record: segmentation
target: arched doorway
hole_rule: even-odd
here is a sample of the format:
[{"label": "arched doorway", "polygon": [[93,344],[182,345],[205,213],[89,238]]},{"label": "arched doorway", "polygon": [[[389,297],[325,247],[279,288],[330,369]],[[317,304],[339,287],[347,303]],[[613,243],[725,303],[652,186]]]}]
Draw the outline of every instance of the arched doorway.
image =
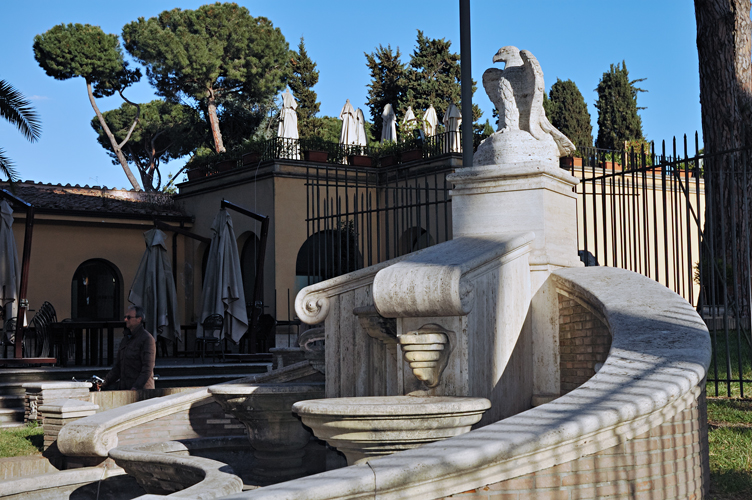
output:
[{"label": "arched doorway", "polygon": [[302,288],[311,284],[345,274],[363,268],[363,257],[358,248],[357,236],[354,231],[350,229],[351,225],[343,225],[342,229],[320,231],[310,236],[302,245],[297,255],[296,264],[296,294]]},{"label": "arched doorway", "polygon": [[121,274],[115,265],[103,259],[91,259],[81,264],[74,274],[71,285],[71,317],[79,319],[102,320],[118,320],[122,318],[122,291],[123,287]]},{"label": "arched doorway", "polygon": [[436,243],[433,238],[425,229],[418,227],[413,227],[406,230],[400,238],[400,255],[403,255],[432,246]]}]

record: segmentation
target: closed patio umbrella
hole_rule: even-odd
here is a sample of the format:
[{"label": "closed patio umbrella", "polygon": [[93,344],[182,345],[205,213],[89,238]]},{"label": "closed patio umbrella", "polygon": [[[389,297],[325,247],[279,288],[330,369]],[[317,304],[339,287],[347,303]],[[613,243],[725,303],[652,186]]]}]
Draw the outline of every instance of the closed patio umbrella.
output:
[{"label": "closed patio umbrella", "polygon": [[425,136],[428,137],[432,136],[436,134],[438,119],[436,111],[432,104],[426,111],[423,117],[423,128]]},{"label": "closed patio umbrella", "polygon": [[361,109],[359,107],[356,112],[357,134],[357,140],[355,144],[361,146],[367,146],[367,138],[365,128],[365,123],[366,123],[364,115]]},{"label": "closed patio umbrella", "polygon": [[6,320],[10,319],[15,316],[17,311],[20,276],[18,272],[19,268],[16,244],[12,231],[13,217],[13,211],[8,202],[3,200],[0,204],[0,244],[0,250],[3,254],[0,258],[0,303],[4,309],[8,303],[12,304],[7,311]]},{"label": "closed patio umbrella", "polygon": [[[414,130],[418,128],[418,122],[413,111],[411,107],[409,106],[406,112],[402,122],[403,138],[404,141],[405,139],[404,135],[406,131],[410,131]],[[412,135],[412,132],[409,133]]]},{"label": "closed patio umbrella", "polygon": [[137,271],[130,291],[128,300],[133,304],[142,307],[145,312],[144,328],[156,337],[160,335],[166,339],[182,341],[181,336],[181,330],[177,307],[177,294],[167,250],[165,233],[155,228],[144,233],[146,248]]},{"label": "closed patio umbrella", "polygon": [[446,152],[460,152],[461,150],[460,126],[462,121],[461,112],[453,103],[450,103],[446,111],[443,121],[443,123],[446,128]]},{"label": "closed patio umbrella", "polygon": [[248,329],[248,319],[239,258],[235,235],[231,218],[227,210],[223,208],[219,212],[212,225],[213,236],[211,241],[206,269],[202,294],[202,307],[196,336],[204,336],[201,324],[207,317],[213,314],[221,314],[224,318],[224,335],[229,337],[237,344]]},{"label": "closed patio umbrella", "polygon": [[355,110],[348,99],[342,109],[339,117],[342,121],[342,126],[340,139],[340,143],[345,144],[356,144],[358,139],[357,132],[357,123]]},{"label": "closed patio umbrella", "polygon": [[284,141],[283,149],[280,156],[283,158],[296,159],[300,159],[299,148],[296,140],[299,139],[298,124],[298,119],[296,111],[297,103],[290,92],[287,89],[282,95],[283,106],[280,112],[278,131],[278,138],[289,139],[291,141]]},{"label": "closed patio umbrella", "polygon": [[390,141],[397,142],[396,121],[396,116],[391,104],[387,103],[382,113],[382,132],[380,142]]}]

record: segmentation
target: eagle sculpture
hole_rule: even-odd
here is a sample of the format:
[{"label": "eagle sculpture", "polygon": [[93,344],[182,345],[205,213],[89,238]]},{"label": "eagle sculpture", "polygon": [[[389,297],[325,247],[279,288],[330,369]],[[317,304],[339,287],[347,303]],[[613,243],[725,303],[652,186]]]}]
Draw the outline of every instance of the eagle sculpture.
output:
[{"label": "eagle sculpture", "polygon": [[512,46],[505,46],[500,49],[493,58],[494,63],[505,62],[505,69],[489,68],[483,73],[483,85],[490,99],[496,107],[499,117],[498,133],[517,130],[527,131],[538,141],[546,139],[546,135],[551,135],[558,148],[560,156],[567,156],[576,149],[572,142],[549,122],[542,105],[545,90],[543,73],[539,63],[531,52]]}]

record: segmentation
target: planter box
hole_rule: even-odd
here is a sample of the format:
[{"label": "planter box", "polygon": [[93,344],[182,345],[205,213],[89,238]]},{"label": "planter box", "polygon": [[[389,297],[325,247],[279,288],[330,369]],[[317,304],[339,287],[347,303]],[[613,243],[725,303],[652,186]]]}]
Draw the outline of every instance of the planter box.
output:
[{"label": "planter box", "polygon": [[324,163],[327,162],[328,157],[328,153],[325,151],[318,151],[313,150],[309,151],[303,151],[305,161]]},{"label": "planter box", "polygon": [[373,161],[371,157],[362,155],[348,155],[348,163],[353,166],[371,167],[373,165]]},{"label": "planter box", "polygon": [[260,153],[254,152],[250,152],[252,153],[247,153],[242,156],[242,166],[251,165],[255,165],[259,163],[261,157]]},{"label": "planter box", "polygon": [[217,163],[215,167],[218,172],[225,172],[229,171],[233,169],[237,166],[237,161],[235,160],[224,160],[224,161]]},{"label": "planter box", "polygon": [[189,169],[187,172],[188,180],[194,180],[205,177],[206,175],[206,171],[202,168],[195,168],[193,169]]},{"label": "planter box", "polygon": [[622,166],[618,163],[611,161],[604,161],[599,164],[600,167],[604,169],[611,170],[620,171]]},{"label": "planter box", "polygon": [[412,161],[421,160],[423,159],[423,153],[421,149],[414,149],[416,150],[411,150],[403,152],[401,156],[401,160],[403,163]]},{"label": "planter box", "polygon": [[582,158],[578,157],[560,157],[560,166],[569,168],[574,167],[582,167]]},{"label": "planter box", "polygon": [[380,158],[380,163],[382,167],[389,167],[394,165],[397,163],[395,155],[390,155]]}]

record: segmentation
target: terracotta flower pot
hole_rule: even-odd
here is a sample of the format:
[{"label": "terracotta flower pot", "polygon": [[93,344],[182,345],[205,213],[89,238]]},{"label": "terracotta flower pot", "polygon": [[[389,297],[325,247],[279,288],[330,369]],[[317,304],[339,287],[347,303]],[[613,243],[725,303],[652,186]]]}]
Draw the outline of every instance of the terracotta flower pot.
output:
[{"label": "terracotta flower pot", "polygon": [[401,156],[401,160],[403,163],[406,162],[414,161],[423,159],[423,153],[421,149],[414,149],[416,150],[411,150],[403,152]]},{"label": "terracotta flower pot", "polygon": [[396,164],[397,163],[395,155],[390,155],[380,158],[380,163],[382,167],[388,167]]},{"label": "terracotta flower pot", "polygon": [[206,175],[206,171],[202,168],[192,168],[194,169],[189,169],[187,172],[188,180],[194,180],[205,177]]},{"label": "terracotta flower pot", "polygon": [[247,153],[242,156],[242,164],[243,166],[250,165],[257,165],[260,160],[260,153],[256,152],[250,152],[252,153]]},{"label": "terracotta flower pot", "polygon": [[611,170],[620,171],[621,169],[621,164],[611,161],[604,161],[599,164],[600,167],[604,169]]},{"label": "terracotta flower pot", "polygon": [[312,150],[308,151],[303,151],[305,161],[324,163],[327,162],[328,157],[328,153],[325,151],[321,151]]},{"label": "terracotta flower pot", "polygon": [[348,155],[348,163],[353,166],[371,167],[373,163],[371,157],[362,155]]},{"label": "terracotta flower pot", "polygon": [[560,157],[560,167],[582,167],[582,158],[578,157]]},{"label": "terracotta flower pot", "polygon": [[237,164],[236,160],[225,160],[218,163],[217,163],[215,167],[218,172],[226,172],[231,170],[235,168]]}]

